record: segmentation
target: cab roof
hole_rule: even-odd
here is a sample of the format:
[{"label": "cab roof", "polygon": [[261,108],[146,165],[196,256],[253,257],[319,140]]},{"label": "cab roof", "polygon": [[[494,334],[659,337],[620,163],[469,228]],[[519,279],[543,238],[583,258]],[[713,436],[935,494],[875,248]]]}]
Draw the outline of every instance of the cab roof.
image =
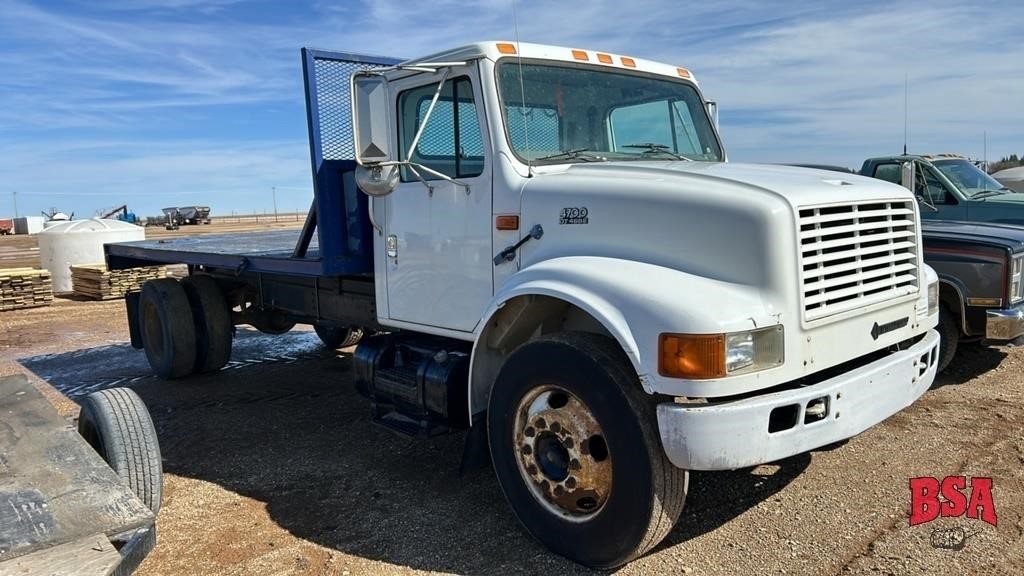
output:
[{"label": "cab roof", "polygon": [[560,61],[574,63],[588,63],[602,65],[625,70],[636,70],[683,79],[696,83],[693,74],[686,68],[634,57],[606,52],[532,43],[508,41],[490,41],[471,44],[403,62],[404,66],[433,63],[468,61],[483,58],[496,61],[502,58],[517,57]]}]

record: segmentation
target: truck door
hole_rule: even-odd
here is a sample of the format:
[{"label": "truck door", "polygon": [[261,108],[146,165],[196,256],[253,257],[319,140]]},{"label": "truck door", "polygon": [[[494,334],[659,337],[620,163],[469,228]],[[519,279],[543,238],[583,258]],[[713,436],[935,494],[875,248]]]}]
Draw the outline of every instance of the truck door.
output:
[{"label": "truck door", "polygon": [[[491,183],[490,154],[481,105],[482,98],[476,69],[470,65],[450,69],[437,102],[427,121],[412,161],[455,179],[457,184],[405,166],[401,170],[401,180],[395,191],[386,198],[384,219],[386,292],[389,319],[432,327],[468,332],[473,330],[492,298]],[[419,128],[423,123],[440,79],[440,74],[420,74],[408,79],[393,82],[391,88],[397,112],[397,152],[404,159]]]},{"label": "truck door", "polygon": [[961,201],[960,196],[944,179],[935,167],[915,162],[918,168],[917,187],[915,194],[922,197],[936,209],[933,210],[925,206],[920,210],[922,219],[955,220],[966,220],[968,215],[966,201]]}]

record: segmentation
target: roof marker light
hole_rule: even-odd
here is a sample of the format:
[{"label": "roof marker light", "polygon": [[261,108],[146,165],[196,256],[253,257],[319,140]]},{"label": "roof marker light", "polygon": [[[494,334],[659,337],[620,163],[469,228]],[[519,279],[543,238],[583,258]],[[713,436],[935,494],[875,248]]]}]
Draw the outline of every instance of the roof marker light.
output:
[{"label": "roof marker light", "polygon": [[513,54],[513,55],[517,53],[516,46],[511,43],[497,43],[496,45],[499,53],[504,54]]},{"label": "roof marker light", "polygon": [[613,60],[610,55],[601,53],[597,53],[597,58],[599,62],[607,64],[612,64]]},{"label": "roof marker light", "polygon": [[680,68],[677,68],[677,72],[680,77],[690,79],[688,78],[692,78],[691,73],[685,68]]},{"label": "roof marker light", "polygon": [[634,68],[636,67],[636,63],[634,59],[633,58],[625,57],[621,57],[621,61],[623,65],[627,67]]},{"label": "roof marker light", "polygon": [[571,51],[573,56],[576,60],[589,61],[588,53],[582,50],[577,50],[575,49]]}]

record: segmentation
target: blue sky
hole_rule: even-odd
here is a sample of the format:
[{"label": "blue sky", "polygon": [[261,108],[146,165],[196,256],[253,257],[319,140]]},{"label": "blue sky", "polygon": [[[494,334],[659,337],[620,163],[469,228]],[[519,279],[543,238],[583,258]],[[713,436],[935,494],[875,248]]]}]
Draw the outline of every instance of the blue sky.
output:
[{"label": "blue sky", "polygon": [[[271,188],[276,186],[279,210],[306,209],[312,195],[298,48],[305,46],[409,57],[472,41],[513,37],[511,0],[455,1],[451,0],[295,2],[251,0],[80,0],[54,1],[0,0],[0,217],[11,215],[15,190],[22,215],[54,207],[84,216],[125,203],[141,215],[157,214],[163,205],[209,204],[217,214],[271,210]],[[763,2],[740,0],[689,2],[658,0],[562,2],[520,0],[518,8],[520,40],[598,49],[691,67],[709,97],[719,101],[724,141],[732,161],[837,163],[856,168],[866,156],[897,152],[902,148],[904,75],[910,79],[911,152],[956,151],[981,158],[986,131],[989,159],[1024,150],[1024,12],[1016,2]]]}]

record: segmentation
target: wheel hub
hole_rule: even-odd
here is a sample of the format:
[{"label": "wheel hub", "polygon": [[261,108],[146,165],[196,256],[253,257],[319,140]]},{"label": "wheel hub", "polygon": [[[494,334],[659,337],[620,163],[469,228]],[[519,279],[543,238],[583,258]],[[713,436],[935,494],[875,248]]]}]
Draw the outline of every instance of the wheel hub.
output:
[{"label": "wheel hub", "polygon": [[549,385],[536,388],[522,398],[517,411],[514,431],[519,471],[534,497],[544,506],[572,520],[585,520],[600,510],[610,495],[612,484],[612,461],[602,429],[589,408],[577,397],[561,387]]}]

